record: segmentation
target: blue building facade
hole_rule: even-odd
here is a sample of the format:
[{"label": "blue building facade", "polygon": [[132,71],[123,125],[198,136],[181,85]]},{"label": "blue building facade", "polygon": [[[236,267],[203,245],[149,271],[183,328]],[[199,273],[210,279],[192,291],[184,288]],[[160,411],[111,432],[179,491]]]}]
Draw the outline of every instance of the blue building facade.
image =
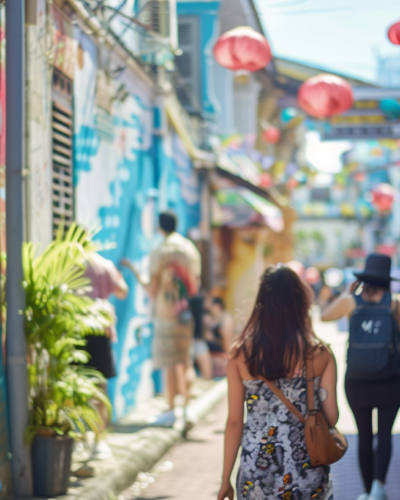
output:
[{"label": "blue building facade", "polygon": [[[102,227],[96,238],[106,245],[114,244],[114,248],[105,251],[104,256],[110,259],[118,266],[122,258],[128,258],[146,275],[148,268],[149,253],[160,242],[157,230],[157,215],[161,210],[170,209],[175,211],[179,219],[179,232],[186,235],[190,229],[198,227],[201,216],[201,206],[200,202],[201,182],[187,151],[176,131],[165,119],[161,131],[158,123],[164,111],[159,105],[154,91],[128,67],[110,83],[113,90],[124,89],[123,97],[114,99],[110,108],[106,110],[98,95],[97,80],[99,76],[99,49],[89,37],[79,32],[80,43],[83,50],[83,61],[75,69],[74,118],[74,158],[76,205],[76,215],[78,222],[91,226],[98,225]],[[159,387],[159,378],[153,375],[151,356],[152,332],[151,305],[147,296],[132,274],[124,271],[129,288],[129,297],[124,301],[113,300],[117,315],[118,342],[114,346],[118,376],[110,382],[109,389],[116,419],[128,413],[139,401],[149,398]]]}]

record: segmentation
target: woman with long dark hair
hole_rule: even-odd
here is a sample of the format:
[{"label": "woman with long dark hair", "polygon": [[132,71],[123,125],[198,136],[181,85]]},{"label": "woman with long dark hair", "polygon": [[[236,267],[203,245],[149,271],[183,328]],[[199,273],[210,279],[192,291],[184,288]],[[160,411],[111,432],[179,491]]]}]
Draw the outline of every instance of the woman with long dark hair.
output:
[{"label": "woman with long dark hair", "polygon": [[[236,483],[238,500],[292,500],[305,499],[333,500],[328,466],[311,467],[304,436],[304,425],[287,408],[268,386],[269,380],[274,382],[303,415],[307,415],[307,381],[305,368],[306,360],[311,360],[314,374],[315,404],[317,409],[321,408],[330,427],[334,427],[338,418],[336,394],[336,366],[334,357],[327,347],[317,339],[312,329],[310,312],[313,296],[311,289],[289,268],[280,265],[267,268],[262,277],[254,309],[246,326],[231,350],[227,371],[229,404],[229,413],[225,434],[224,465],[222,483],[217,500],[233,499],[234,493],[230,479],[240,445],[242,449],[239,470]],[[247,407],[247,421],[244,425],[244,401]]]},{"label": "woman with long dark hair", "polygon": [[[386,500],[385,481],[390,462],[392,445],[392,430],[400,405],[400,367],[382,366],[382,370],[376,370],[376,374],[369,372],[385,349],[384,338],[389,338],[387,352],[393,351],[394,344],[399,344],[400,310],[399,302],[392,297],[390,290],[391,276],[391,257],[379,254],[370,254],[367,259],[365,269],[360,272],[354,273],[357,280],[353,283],[332,303],[321,303],[321,320],[326,321],[337,320],[346,316],[350,318],[350,334],[348,364],[345,380],[346,395],[357,425],[359,436],[359,464],[366,492],[359,496],[357,500]],[[374,407],[378,413],[378,426],[376,455],[373,449],[373,437],[372,414]],[[359,358],[364,367],[364,371],[352,363]],[[357,331],[357,325],[361,326],[361,332]],[[361,340],[353,337],[361,334]],[[360,341],[368,340],[365,345]],[[400,361],[393,359],[397,365]],[[355,312],[360,319],[356,320]]]}]

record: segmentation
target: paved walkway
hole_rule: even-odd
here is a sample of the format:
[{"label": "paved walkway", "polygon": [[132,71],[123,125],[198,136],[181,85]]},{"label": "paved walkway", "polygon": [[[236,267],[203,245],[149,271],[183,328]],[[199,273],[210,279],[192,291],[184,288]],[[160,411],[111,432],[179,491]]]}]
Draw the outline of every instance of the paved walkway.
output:
[{"label": "paved walkway", "polygon": [[[212,415],[190,433],[189,440],[178,444],[165,456],[151,474],[142,474],[137,483],[119,498],[127,500],[205,500],[215,500],[219,488],[222,469],[223,433],[226,416],[226,400],[218,405]],[[338,427],[347,434],[349,441],[349,450],[343,460],[332,467],[332,472],[335,500],[355,500],[362,491],[362,485],[357,462],[357,439],[355,425],[343,391],[347,337],[348,334],[339,332],[335,324],[320,324],[317,319],[314,324],[318,334],[331,345],[337,358],[339,378],[338,395],[341,414]],[[388,476],[388,500],[400,500],[400,475],[398,471],[400,464],[400,433],[394,436],[394,446],[392,463]],[[396,424],[396,432],[400,431],[399,418]]]},{"label": "paved walkway", "polygon": [[153,474],[141,475],[138,482],[122,495],[125,500],[215,500],[220,486],[220,479],[222,472],[223,446],[223,436],[226,417],[226,400],[216,407],[214,412],[208,416],[207,420],[203,422],[190,432],[188,440],[177,445],[166,455],[155,469]]}]

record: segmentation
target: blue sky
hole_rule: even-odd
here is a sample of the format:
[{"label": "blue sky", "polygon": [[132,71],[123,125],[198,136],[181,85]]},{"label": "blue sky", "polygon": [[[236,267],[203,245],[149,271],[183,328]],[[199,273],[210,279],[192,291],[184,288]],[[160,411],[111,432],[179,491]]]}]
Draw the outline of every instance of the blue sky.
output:
[{"label": "blue sky", "polygon": [[397,56],[400,60],[400,46],[394,46],[387,40],[387,28],[394,22],[400,20],[400,0],[255,0],[261,20],[263,24],[275,56],[291,59],[340,72],[372,82],[376,80],[377,58]]}]

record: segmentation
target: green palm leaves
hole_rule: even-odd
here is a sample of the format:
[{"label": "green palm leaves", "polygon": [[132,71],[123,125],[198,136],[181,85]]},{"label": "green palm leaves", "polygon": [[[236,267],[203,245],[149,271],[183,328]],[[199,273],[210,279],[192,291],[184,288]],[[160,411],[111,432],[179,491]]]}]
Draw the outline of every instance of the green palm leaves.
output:
[{"label": "green palm leaves", "polygon": [[101,249],[92,239],[93,234],[74,224],[64,235],[62,229],[58,232],[55,240],[39,256],[38,247],[30,243],[24,244],[22,253],[24,276],[23,285],[26,293],[25,328],[29,351],[28,358],[31,415],[28,437],[32,438],[37,432],[51,434],[82,433],[89,428],[97,433],[101,426],[102,421],[96,406],[96,401],[102,401],[111,410],[109,400],[98,387],[104,380],[101,374],[84,366],[90,358],[84,350],[86,334],[103,334],[112,320],[112,313],[105,301],[97,301],[87,296],[91,284],[85,276],[86,262],[91,253]]}]

